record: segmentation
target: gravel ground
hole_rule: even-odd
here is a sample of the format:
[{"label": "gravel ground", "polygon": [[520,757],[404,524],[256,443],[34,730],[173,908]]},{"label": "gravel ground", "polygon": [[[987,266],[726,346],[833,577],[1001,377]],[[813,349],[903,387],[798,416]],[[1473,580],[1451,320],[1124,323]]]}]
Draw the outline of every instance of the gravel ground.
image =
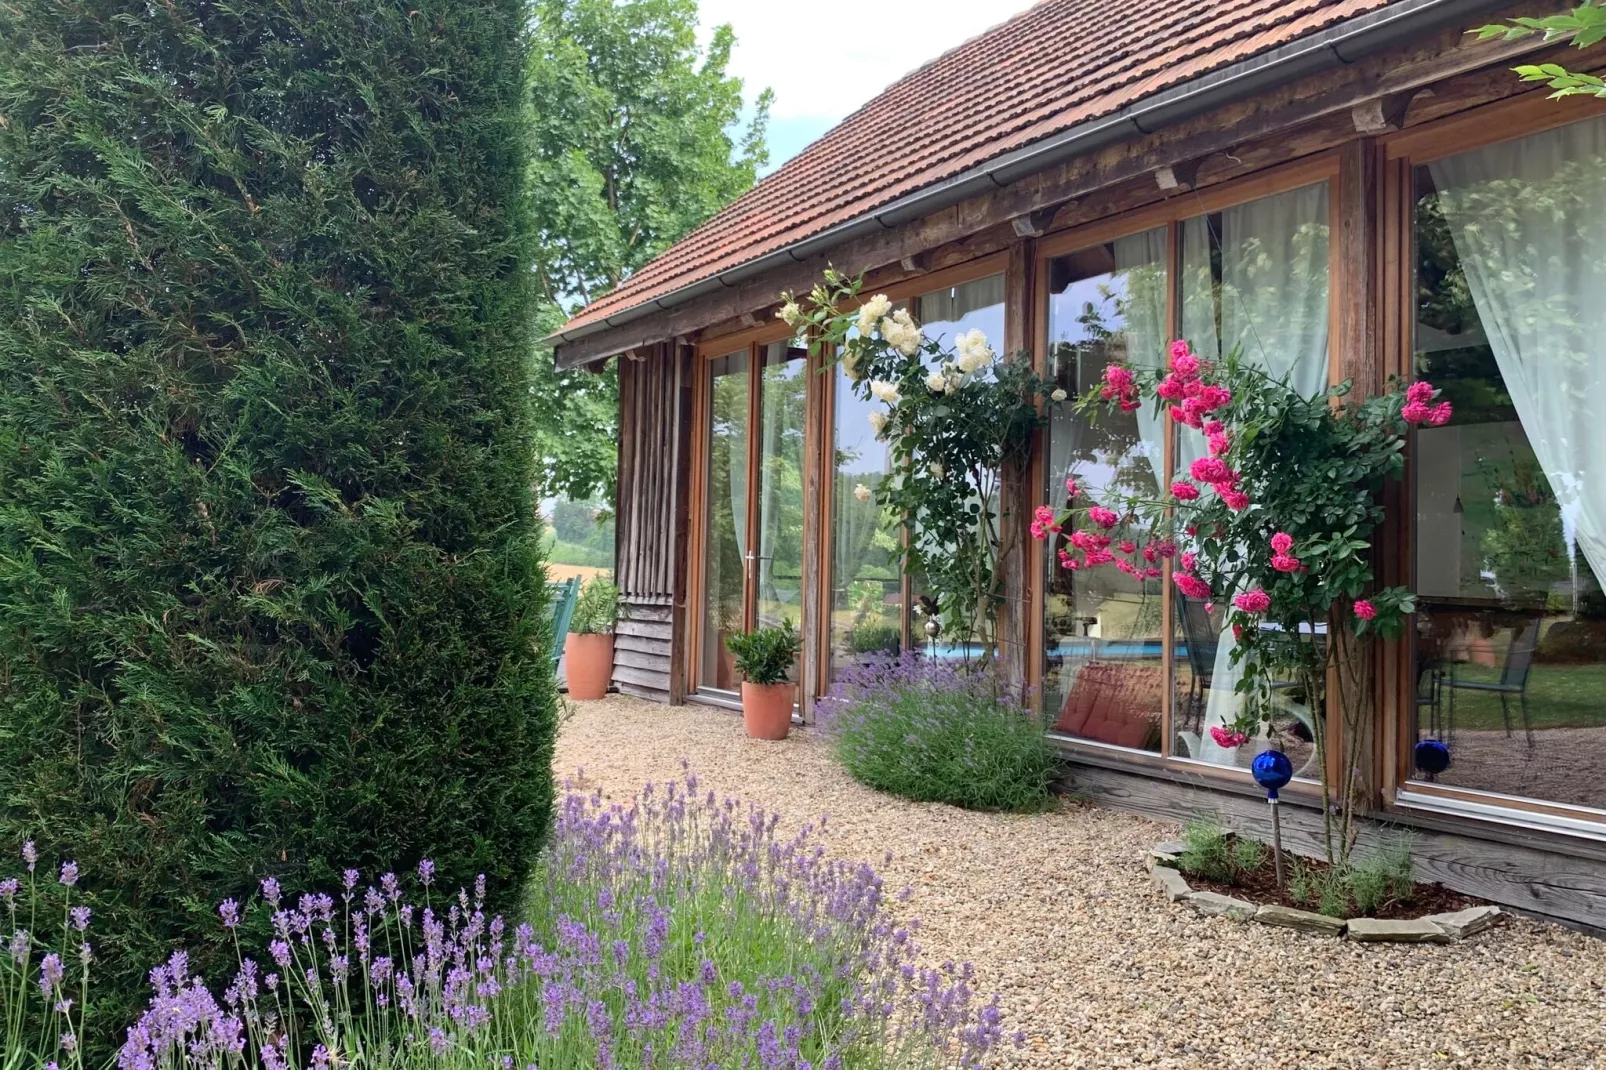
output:
[{"label": "gravel ground", "polygon": [[586,781],[613,797],[628,797],[643,783],[677,777],[684,757],[708,787],[767,805],[792,826],[828,814],[826,843],[839,857],[873,860],[891,888],[909,886],[914,894],[899,910],[922,921],[921,941],[930,958],[973,962],[982,992],[998,991],[1008,1023],[1029,1036],[1025,1048],[1007,1058],[1009,1065],[1043,1068],[1377,1068],[1606,1067],[1606,941],[1521,919],[1452,947],[1359,945],[1195,915],[1155,893],[1140,862],[1145,848],[1175,835],[1176,828],[1124,813],[1076,806],[1030,816],[992,815],[894,799],[856,784],[831,763],[817,736],[804,729],[780,744],[748,741],[735,714],[703,707],[672,708],[614,697],[581,705],[560,731],[555,769],[562,778],[583,767]]}]

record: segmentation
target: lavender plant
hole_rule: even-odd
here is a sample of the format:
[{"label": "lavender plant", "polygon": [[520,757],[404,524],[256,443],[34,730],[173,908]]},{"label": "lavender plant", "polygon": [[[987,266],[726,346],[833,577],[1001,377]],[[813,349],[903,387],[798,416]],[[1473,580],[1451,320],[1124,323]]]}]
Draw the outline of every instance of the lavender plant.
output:
[{"label": "lavender plant", "polygon": [[[349,870],[338,895],[305,894],[293,900],[270,878],[249,908],[228,900],[219,907],[219,924],[238,935],[245,909],[267,911],[275,934],[260,958],[238,940],[239,972],[219,995],[194,973],[182,951],[151,972],[154,996],[121,1045],[117,1070],[449,1070],[565,1067],[636,1068],[751,1067],[757,1070],[979,1068],[1004,1039],[996,1004],[978,1001],[968,967],[922,967],[912,930],[890,919],[883,883],[870,867],[828,860],[817,842],[821,823],[782,839],[776,815],[702,791],[691,774],[659,791],[649,787],[627,804],[569,791],[531,890],[525,922],[514,927],[484,913],[485,884],[441,898],[427,860],[406,884],[390,873],[368,888]],[[41,973],[30,957],[41,944],[17,916],[34,898],[19,880],[0,884],[13,911],[12,951],[0,991],[6,1070],[74,1069],[75,1044],[25,1025],[39,1019],[38,995],[59,1000],[60,973]],[[62,936],[83,932],[69,914]],[[70,1025],[70,1004],[50,1026]]]},{"label": "lavender plant", "polygon": [[918,801],[937,801],[972,809],[1022,811],[1046,804],[1058,762],[1040,718],[1026,705],[1016,701],[994,671],[943,662],[910,651],[899,657],[871,657],[842,668],[832,689],[816,709],[837,758],[852,776],[869,786]]}]

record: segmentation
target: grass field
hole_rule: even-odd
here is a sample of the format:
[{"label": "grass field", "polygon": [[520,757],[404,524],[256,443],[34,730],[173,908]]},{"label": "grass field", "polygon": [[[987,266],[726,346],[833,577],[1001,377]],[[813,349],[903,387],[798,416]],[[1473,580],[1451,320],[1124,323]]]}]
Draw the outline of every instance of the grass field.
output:
[{"label": "grass field", "polygon": [[[1606,726],[1606,663],[1563,665],[1538,663],[1533,666],[1528,683],[1527,696],[1531,724],[1534,729]],[[1499,695],[1493,693],[1457,689],[1453,694],[1457,729],[1504,729]],[[1455,670],[1455,680],[1462,682],[1498,682],[1501,668],[1460,663]],[[1522,726],[1520,704],[1517,695],[1508,697],[1514,731],[1520,731]],[[1452,697],[1447,683],[1442,704],[1447,709]]]}]

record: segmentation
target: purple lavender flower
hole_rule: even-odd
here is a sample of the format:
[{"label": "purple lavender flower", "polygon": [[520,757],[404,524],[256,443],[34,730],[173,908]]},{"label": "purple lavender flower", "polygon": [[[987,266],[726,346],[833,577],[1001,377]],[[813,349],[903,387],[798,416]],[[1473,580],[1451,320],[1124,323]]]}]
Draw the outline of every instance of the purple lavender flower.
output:
[{"label": "purple lavender flower", "polygon": [[40,987],[44,996],[49,997],[60,984],[64,976],[64,969],[62,961],[59,955],[53,952],[48,954],[41,960],[40,975]]},{"label": "purple lavender flower", "polygon": [[60,868],[59,881],[62,885],[70,887],[77,883],[79,875],[79,867],[75,861],[63,862]]},{"label": "purple lavender flower", "polygon": [[29,839],[23,843],[21,851],[21,855],[27,867],[28,872],[34,872],[38,861],[38,855],[34,840]]},{"label": "purple lavender flower", "polygon": [[433,861],[427,858],[420,861],[417,868],[421,883],[426,887],[432,884],[436,866]]},{"label": "purple lavender flower", "polygon": [[17,878],[8,878],[0,881],[0,900],[4,900],[9,905],[14,901],[19,891],[20,884]]},{"label": "purple lavender flower", "polygon": [[75,906],[70,909],[69,914],[73,928],[80,933],[87,930],[92,913],[91,908],[84,906]]},{"label": "purple lavender flower", "polygon": [[235,929],[240,921],[239,906],[236,900],[229,898],[219,905],[218,910],[223,926],[228,929]]},{"label": "purple lavender flower", "polygon": [[260,883],[261,891],[265,902],[272,908],[277,908],[281,900],[281,889],[278,881],[272,877],[266,877]]}]

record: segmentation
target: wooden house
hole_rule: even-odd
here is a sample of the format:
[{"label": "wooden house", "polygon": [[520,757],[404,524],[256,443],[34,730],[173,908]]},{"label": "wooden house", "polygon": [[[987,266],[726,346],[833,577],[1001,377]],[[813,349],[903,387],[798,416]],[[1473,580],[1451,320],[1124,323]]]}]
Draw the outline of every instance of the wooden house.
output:
[{"label": "wooden house", "polygon": [[[1387,582],[1410,584],[1421,597],[1413,635],[1382,650],[1365,785],[1376,819],[1415,831],[1422,871],[1458,889],[1578,924],[1606,927],[1606,354],[1606,104],[1586,97],[1556,101],[1511,73],[1512,64],[1557,58],[1587,69],[1602,58],[1535,39],[1478,44],[1467,28],[1534,9],[1455,0],[1218,0],[1162,6],[1110,0],[1047,0],[909,74],[621,285],[582,310],[553,340],[565,368],[618,361],[621,391],[617,575],[629,615],[620,630],[615,681],[622,691],[660,702],[732,705],[735,679],[722,639],[733,631],[789,616],[805,631],[797,707],[805,723],[841,667],[867,651],[916,645],[910,610],[919,582],[892,567],[887,532],[858,490],[889,474],[886,455],[841,373],[793,344],[775,314],[782,291],[809,289],[830,263],[907,305],[931,336],[981,328],[1001,352],[1033,361],[1073,394],[1097,380],[1105,364],[1180,336],[1208,355],[1238,345],[1308,389],[1347,379],[1373,393],[1395,376],[1429,378],[1456,402],[1453,422],[1416,432],[1379,549]],[[1160,582],[1053,570],[1044,544],[1021,539],[1004,562],[1010,595],[1003,656],[1040,702],[1076,785],[1104,802],[1170,818],[1210,809],[1255,826],[1267,808],[1244,767],[1254,748],[1221,749],[1206,731],[1230,702],[1216,616]],[[1090,426],[1058,414],[1041,438],[1031,479],[1004,492],[1003,521],[1023,527],[1038,504],[1062,505],[1067,466],[1109,472],[1124,461],[1148,466],[1161,487],[1178,463],[1174,429],[1156,419]],[[1286,795],[1297,836],[1316,827],[1315,793],[1302,779]],[[1290,708],[1281,727],[1296,753],[1314,718],[1332,713]],[[1432,738],[1450,747],[1449,769],[1423,769],[1416,744]],[[1294,756],[1307,776],[1322,755]]]}]

